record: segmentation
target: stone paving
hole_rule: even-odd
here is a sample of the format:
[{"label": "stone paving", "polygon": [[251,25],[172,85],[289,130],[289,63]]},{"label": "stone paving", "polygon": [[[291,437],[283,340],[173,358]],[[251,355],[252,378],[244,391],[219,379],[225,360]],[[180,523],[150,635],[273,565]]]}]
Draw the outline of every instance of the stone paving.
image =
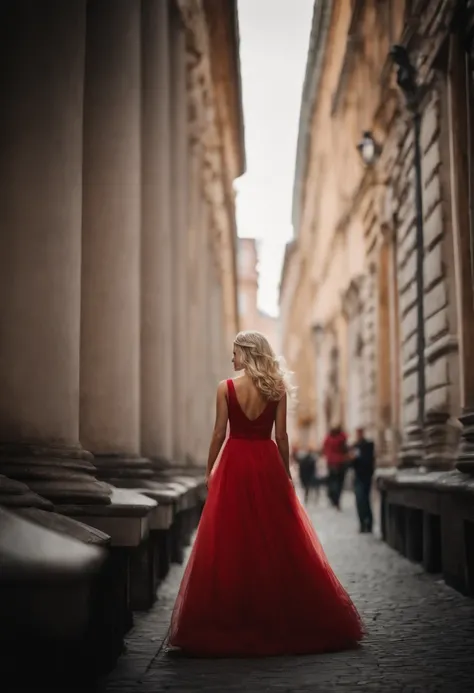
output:
[{"label": "stone paving", "polygon": [[339,577],[348,590],[362,614],[369,632],[361,648],[355,651],[315,656],[242,660],[208,660],[171,658],[162,646],[183,567],[175,567],[160,591],[160,598],[151,612],[137,616],[136,625],[127,640],[127,651],[105,682],[98,687],[101,693],[157,693],[161,691],[192,693],[199,691],[217,693],[278,691],[287,693],[350,691],[372,693],[464,693],[474,690],[474,602],[447,587],[439,577],[425,575],[418,565],[412,564],[388,548],[377,536],[358,535],[352,494],[344,496],[343,511],[339,513],[328,507],[325,499],[310,502],[309,511],[324,547]]}]

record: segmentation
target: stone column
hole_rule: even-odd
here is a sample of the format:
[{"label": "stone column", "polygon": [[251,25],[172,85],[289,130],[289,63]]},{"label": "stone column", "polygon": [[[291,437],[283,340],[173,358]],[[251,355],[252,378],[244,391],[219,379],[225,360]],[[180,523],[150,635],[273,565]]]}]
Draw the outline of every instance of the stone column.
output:
[{"label": "stone column", "polygon": [[171,205],[173,289],[173,425],[173,453],[175,461],[179,464],[186,464],[187,412],[186,408],[187,374],[187,360],[191,346],[188,342],[187,277],[186,246],[188,218],[188,143],[186,68],[186,46],[184,28],[177,10],[173,8],[170,14],[170,55],[171,115]]},{"label": "stone column", "polygon": [[199,254],[203,230],[201,225],[202,209],[202,193],[200,187],[200,178],[201,156],[198,140],[193,137],[191,141],[189,176],[189,228],[186,258],[187,264],[187,303],[189,338],[191,347],[188,354],[188,379],[186,397],[186,403],[188,427],[186,457],[190,464],[194,464],[201,434],[200,417],[201,406],[197,404],[201,398],[201,393],[199,376],[201,371],[203,355],[201,348],[202,336],[205,329],[200,312],[199,278],[201,271],[201,259]]},{"label": "stone column", "polygon": [[224,317],[223,290],[220,276],[218,276],[216,289],[217,291],[217,312],[219,343],[219,380],[226,379],[232,375],[232,362],[231,364],[233,344],[227,337],[226,328]]},{"label": "stone column", "polygon": [[390,321],[390,246],[386,239],[380,237],[378,246],[377,277],[376,328],[375,348],[376,352],[376,396],[377,410],[376,415],[377,447],[377,461],[379,466],[392,464],[392,406],[390,350],[393,337],[390,331],[391,326]]},{"label": "stone column", "polygon": [[206,407],[205,407],[204,430],[205,444],[202,456],[200,462],[205,464],[205,457],[213,427],[215,415],[215,398],[218,381],[216,365],[217,355],[215,345],[216,319],[215,308],[215,303],[213,298],[216,267],[216,263],[211,239],[212,227],[206,226],[205,265],[205,302],[204,307],[205,313],[206,335],[205,354],[205,381],[204,386]]},{"label": "stone column", "polygon": [[210,313],[208,289],[208,276],[210,271],[209,258],[209,228],[210,218],[208,201],[203,199],[201,205],[201,215],[199,229],[199,241],[197,254],[198,260],[197,264],[198,268],[196,291],[197,291],[196,308],[199,315],[199,331],[196,341],[197,352],[199,356],[197,367],[197,374],[200,405],[197,412],[199,436],[196,451],[196,462],[205,463],[208,450],[210,430],[208,425],[209,395],[209,371],[212,358],[209,347]]},{"label": "stone column", "polygon": [[96,454],[96,465],[102,478],[136,480],[151,476],[151,466],[139,457],[140,443],[139,409],[140,307],[141,139],[140,134],[141,98],[140,51],[141,4],[136,0],[92,0],[88,5],[86,72],[84,115],[83,238],[81,325],[81,386],[80,441]]},{"label": "stone column", "polygon": [[392,460],[398,460],[400,440],[400,344],[399,299],[396,250],[396,238],[394,232],[388,237],[389,247],[389,266],[388,275],[389,297],[390,365],[390,377],[392,440],[391,446]]},{"label": "stone column", "polygon": [[9,3],[2,11],[0,50],[2,66],[0,79],[3,101],[0,111],[0,176],[2,181],[0,251],[0,471],[18,480],[27,481],[31,489],[57,503],[74,502],[78,503],[109,502],[110,488],[94,480],[91,455],[79,445],[79,355],[82,175],[82,127],[86,5],[85,0],[56,1],[45,0],[41,3],[23,2]]},{"label": "stone column", "polygon": [[170,97],[169,31],[168,2],[161,0],[143,0],[142,8],[142,214],[141,265],[141,451],[144,456],[153,459],[171,459],[173,452],[172,406],[173,396],[173,328],[173,303],[172,246],[170,202],[170,130],[171,126]]},{"label": "stone column", "polygon": [[458,470],[465,473],[474,474],[474,371],[470,357],[470,351],[474,342],[474,316],[473,293],[474,280],[471,259],[473,251],[471,245],[472,213],[471,209],[472,191],[470,184],[471,175],[469,163],[474,159],[474,152],[472,142],[470,152],[468,132],[472,125],[468,120],[468,102],[469,96],[466,92],[467,79],[471,79],[470,74],[466,75],[466,53],[457,33],[450,36],[450,57],[448,89],[450,180],[451,193],[454,261],[456,288],[456,301],[459,342],[459,374],[461,413],[459,419],[462,426],[462,431],[456,465]]},{"label": "stone column", "polygon": [[221,361],[222,357],[221,338],[220,334],[221,330],[219,291],[219,268],[215,258],[212,258],[212,271],[210,274],[210,309],[211,313],[210,336],[212,360],[212,376],[215,389],[218,383],[223,377],[221,374],[222,366]]}]

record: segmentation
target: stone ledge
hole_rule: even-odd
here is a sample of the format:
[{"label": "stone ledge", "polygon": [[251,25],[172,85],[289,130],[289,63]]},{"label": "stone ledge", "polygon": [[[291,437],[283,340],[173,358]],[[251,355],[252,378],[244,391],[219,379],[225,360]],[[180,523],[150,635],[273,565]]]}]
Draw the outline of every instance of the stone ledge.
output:
[{"label": "stone ledge", "polygon": [[99,530],[67,516],[35,508],[22,508],[15,512],[25,518],[48,529],[70,537],[79,541],[87,545],[105,547],[109,545],[111,541],[110,536]]},{"label": "stone ledge", "polygon": [[470,475],[464,474],[456,470],[448,471],[425,471],[420,469],[410,470],[399,470],[393,468],[382,473],[376,473],[376,481],[377,487],[381,490],[389,490],[392,488],[405,488],[425,490],[447,493],[453,493],[474,495],[474,479]]},{"label": "stone ledge", "polygon": [[33,507],[48,510],[53,510],[53,505],[51,501],[45,499],[31,490],[26,484],[9,478],[0,474],[0,505],[13,509]]},{"label": "stone ledge", "polygon": [[[0,507],[0,553],[2,557],[2,569],[0,575],[0,582],[14,581],[39,583],[83,580],[85,575],[98,571],[105,557],[99,546],[107,543],[108,537],[70,519],[55,515],[50,512],[37,509],[31,510],[23,517],[23,513],[12,513]],[[88,534],[91,541],[82,540]]]},{"label": "stone ledge", "polygon": [[150,527],[150,519],[157,504],[154,500],[133,490],[116,488],[112,487],[111,503],[106,506],[67,505],[59,506],[55,509],[65,515],[71,517],[106,533],[111,537],[112,547],[133,548],[139,546],[148,535]]}]

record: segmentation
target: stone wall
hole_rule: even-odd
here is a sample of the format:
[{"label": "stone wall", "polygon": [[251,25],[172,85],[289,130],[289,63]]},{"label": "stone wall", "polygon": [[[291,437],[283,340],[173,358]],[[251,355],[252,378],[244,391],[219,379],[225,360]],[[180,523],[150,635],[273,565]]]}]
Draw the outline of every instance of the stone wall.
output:
[{"label": "stone wall", "polygon": [[[449,126],[446,114],[446,36],[456,3],[451,0],[418,2],[405,7],[403,2],[392,5],[390,17],[380,14],[371,0],[354,3],[350,21],[335,2],[328,34],[335,39],[325,50],[320,92],[314,99],[310,155],[304,185],[299,180],[300,226],[297,230],[297,247],[302,261],[314,265],[310,275],[300,272],[292,304],[303,325],[320,324],[323,328],[338,321],[344,309],[344,297],[355,277],[355,264],[341,258],[354,256],[353,238],[359,223],[363,229],[364,258],[360,286],[363,376],[358,394],[352,373],[354,318],[346,315],[346,329],[337,331],[340,353],[345,356],[341,365],[343,400],[347,386],[351,412],[358,396],[362,420],[377,442],[380,455],[406,466],[415,464],[441,468],[452,467],[458,432],[455,420],[460,411],[455,268],[451,223],[448,153]],[[423,97],[420,140],[424,237],[422,276],[418,265],[414,125],[395,80],[396,69],[388,53],[391,43],[402,42],[415,57]],[[362,130],[370,130],[382,146],[381,156],[372,167],[357,166],[353,155]],[[318,384],[315,411],[321,416],[325,394]],[[327,378],[328,360],[317,364],[318,380]],[[339,138],[332,152],[330,171],[324,166],[333,137]],[[422,292],[423,324],[419,325],[419,286]],[[300,327],[298,340],[301,344],[311,336]],[[328,101],[331,97],[331,118],[327,118]],[[344,176],[333,175],[344,166]],[[418,354],[424,343],[421,363]],[[364,92],[363,103],[356,95]],[[285,344],[291,340],[284,332]]]}]

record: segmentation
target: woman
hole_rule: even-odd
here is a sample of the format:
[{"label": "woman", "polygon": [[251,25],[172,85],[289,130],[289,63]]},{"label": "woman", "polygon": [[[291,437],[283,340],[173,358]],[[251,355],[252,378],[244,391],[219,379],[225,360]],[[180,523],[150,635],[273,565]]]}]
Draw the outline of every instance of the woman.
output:
[{"label": "woman", "polygon": [[[169,643],[184,653],[197,656],[259,656],[316,653],[352,648],[362,637],[363,629],[357,610],[332,571],[309,520],[294,491],[289,466],[289,448],[286,426],[287,400],[290,390],[286,376],[266,338],[260,332],[239,332],[234,343],[233,363],[235,371],[244,371],[242,376],[219,383],[217,394],[216,421],[209,451],[207,470],[209,492],[190,559],[186,568],[172,616]],[[217,467],[215,462],[225,439],[228,420],[230,424],[230,434]],[[276,444],[270,439],[274,425]]]}]

